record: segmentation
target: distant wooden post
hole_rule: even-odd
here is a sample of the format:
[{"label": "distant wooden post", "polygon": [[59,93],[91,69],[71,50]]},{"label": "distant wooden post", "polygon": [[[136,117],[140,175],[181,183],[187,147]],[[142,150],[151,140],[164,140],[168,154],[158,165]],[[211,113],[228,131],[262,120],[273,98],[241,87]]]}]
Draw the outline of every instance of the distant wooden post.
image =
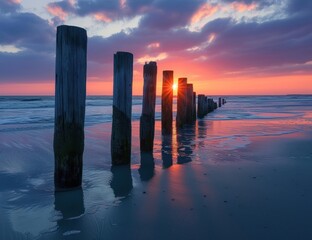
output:
[{"label": "distant wooden post", "polygon": [[187,115],[186,109],[187,99],[186,101],[187,91],[187,78],[179,78],[178,81],[178,92],[177,105],[177,109],[176,124],[177,128],[181,128],[186,122],[186,113]]},{"label": "distant wooden post", "polygon": [[144,80],[143,95],[143,99],[142,114],[140,118],[140,150],[143,152],[152,152],[153,150],[154,137],[155,121],[155,113],[156,91],[157,67],[156,62],[145,63],[143,73]]},{"label": "distant wooden post", "polygon": [[117,52],[114,56],[114,69],[113,104],[112,133],[111,138],[111,156],[113,165],[119,165],[130,164],[131,154],[131,125],[132,103],[132,91],[133,69],[133,54],[126,52]]},{"label": "distant wooden post", "polygon": [[162,134],[164,135],[173,133],[172,132],[172,124],[173,118],[172,114],[173,102],[173,87],[172,89],[173,83],[173,71],[170,71],[166,70],[168,71],[163,71],[163,76],[162,95],[161,112],[162,130]]},{"label": "distant wooden post", "polygon": [[221,101],[221,97],[219,97],[218,102],[218,107],[221,107],[222,105]]},{"label": "distant wooden post", "polygon": [[214,104],[213,99],[209,98],[208,101],[208,112],[210,112],[214,111]]},{"label": "distant wooden post", "polygon": [[193,92],[193,107],[192,111],[193,117],[193,121],[196,121],[196,114],[197,116],[196,111],[196,92]]},{"label": "distant wooden post", "polygon": [[188,124],[192,124],[193,122],[193,84],[187,84],[187,88],[186,101],[187,101],[186,108],[186,123]]},{"label": "distant wooden post", "polygon": [[225,99],[223,97],[222,102],[223,106],[225,103]]},{"label": "distant wooden post", "polygon": [[205,110],[204,111],[205,103],[205,95],[201,94],[199,94],[198,97],[198,103],[197,108],[198,106],[197,114],[198,118],[203,118],[205,114],[204,112]]},{"label": "distant wooden post", "polygon": [[209,111],[208,110],[208,98],[209,97],[205,96],[204,107],[204,115],[207,115]]},{"label": "distant wooden post", "polygon": [[80,187],[82,181],[82,177],[84,142],[84,130],[85,108],[86,90],[87,50],[87,34],[85,29],[77,27],[63,25],[57,27],[56,48],[56,67],[55,100],[55,114],[54,137],[54,152],[55,162],[54,181],[56,190],[61,189]]}]

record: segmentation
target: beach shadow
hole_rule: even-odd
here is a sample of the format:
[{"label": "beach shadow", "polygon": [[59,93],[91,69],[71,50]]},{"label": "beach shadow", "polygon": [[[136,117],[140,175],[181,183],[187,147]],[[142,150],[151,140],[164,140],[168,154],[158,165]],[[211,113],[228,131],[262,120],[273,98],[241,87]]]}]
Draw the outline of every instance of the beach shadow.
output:
[{"label": "beach shadow", "polygon": [[110,185],[113,190],[115,197],[125,197],[129,195],[133,187],[131,171],[130,165],[126,165],[122,166],[112,166],[111,169],[112,175],[112,179],[110,183]]},{"label": "beach shadow", "polygon": [[154,168],[155,168],[155,164],[154,160],[153,153],[147,153],[141,152],[141,161],[140,167],[138,171],[139,171],[140,177],[142,181],[148,181],[153,177],[155,173]]},{"label": "beach shadow", "polygon": [[163,135],[162,138],[162,147],[161,152],[163,164],[163,168],[168,168],[173,165],[172,147],[172,135]]},{"label": "beach shadow", "polygon": [[184,164],[192,161],[191,154],[192,156],[193,150],[194,142],[196,134],[195,131],[195,125],[186,125],[184,128],[177,131],[177,149],[178,155],[177,160],[177,164]]}]

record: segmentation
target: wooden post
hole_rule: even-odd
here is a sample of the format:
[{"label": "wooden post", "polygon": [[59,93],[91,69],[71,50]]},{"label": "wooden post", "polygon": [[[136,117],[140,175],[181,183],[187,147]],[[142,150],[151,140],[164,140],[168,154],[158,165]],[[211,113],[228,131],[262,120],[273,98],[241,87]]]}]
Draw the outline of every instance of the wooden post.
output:
[{"label": "wooden post", "polygon": [[186,101],[187,101],[186,108],[186,123],[188,124],[192,124],[193,122],[193,84],[187,84],[187,88]]},{"label": "wooden post", "polygon": [[205,100],[204,104],[205,102],[204,107],[204,115],[207,115],[208,113],[208,98],[209,97],[205,96]]},{"label": "wooden post", "polygon": [[170,71],[166,70],[168,71],[163,71],[163,76],[162,95],[161,112],[162,130],[162,134],[164,135],[173,133],[172,132],[172,123],[173,119],[172,115],[173,101],[173,87],[172,89],[173,83],[173,71]]},{"label": "wooden post", "polygon": [[198,103],[197,108],[198,106],[197,114],[198,118],[203,118],[205,114],[204,113],[205,97],[205,95],[201,94],[199,94],[198,97]]},{"label": "wooden post", "polygon": [[196,121],[196,115],[197,117],[196,110],[196,92],[193,92],[193,107],[192,111],[193,117],[193,121]]},{"label": "wooden post", "polygon": [[218,102],[218,106],[221,107],[222,105],[221,101],[221,97],[219,97]]},{"label": "wooden post", "polygon": [[186,122],[186,113],[187,115],[186,109],[187,99],[186,101],[187,89],[187,78],[179,78],[178,81],[178,90],[177,105],[177,109],[176,124],[177,128],[181,128]]},{"label": "wooden post", "polygon": [[113,113],[112,124],[111,147],[111,156],[113,165],[119,165],[130,164],[131,154],[131,125],[132,103],[132,90],[133,68],[133,54],[126,52],[117,52],[114,56],[114,75],[113,98]]},{"label": "wooden post", "polygon": [[142,114],[140,118],[140,150],[144,152],[152,152],[153,150],[154,137],[155,121],[155,112],[156,90],[157,68],[156,62],[145,63],[143,73],[144,80],[143,95],[143,99]]},{"label": "wooden post", "polygon": [[218,106],[217,102],[213,102],[214,104],[214,109],[217,109],[218,107]]},{"label": "wooden post", "polygon": [[209,98],[208,101],[208,112],[210,112],[214,111],[214,106],[213,99]]},{"label": "wooden post", "polygon": [[69,188],[73,188],[81,186],[82,178],[82,167],[84,144],[84,130],[85,108],[86,90],[87,48],[87,34],[85,29],[77,27],[63,25],[57,27],[56,51],[55,108],[54,143],[55,170],[54,175],[54,181],[56,190]]}]

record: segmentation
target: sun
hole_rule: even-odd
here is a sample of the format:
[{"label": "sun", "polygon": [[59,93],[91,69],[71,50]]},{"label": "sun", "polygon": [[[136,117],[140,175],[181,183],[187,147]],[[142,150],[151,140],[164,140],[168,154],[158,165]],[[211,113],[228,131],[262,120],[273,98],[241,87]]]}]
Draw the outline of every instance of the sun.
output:
[{"label": "sun", "polygon": [[173,91],[176,91],[178,86],[177,85],[175,82],[172,86]]}]

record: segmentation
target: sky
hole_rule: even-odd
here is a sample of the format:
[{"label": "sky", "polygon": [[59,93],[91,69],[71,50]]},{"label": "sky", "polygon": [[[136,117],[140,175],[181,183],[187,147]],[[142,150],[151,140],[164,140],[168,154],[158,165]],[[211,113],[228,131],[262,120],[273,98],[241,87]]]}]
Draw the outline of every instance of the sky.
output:
[{"label": "sky", "polygon": [[141,95],[143,87],[143,64],[149,61],[157,61],[158,70],[157,77],[157,94],[161,94],[162,70],[173,70],[175,82],[180,77],[187,77],[189,83],[194,83],[194,89],[198,94],[215,95],[312,94],[312,0],[140,0],[65,0],[61,1],[41,0],[0,0],[0,95],[54,95],[56,27],[63,24],[84,27],[88,33],[87,95],[111,95],[113,86],[113,54],[119,50],[134,53],[133,95]]}]

